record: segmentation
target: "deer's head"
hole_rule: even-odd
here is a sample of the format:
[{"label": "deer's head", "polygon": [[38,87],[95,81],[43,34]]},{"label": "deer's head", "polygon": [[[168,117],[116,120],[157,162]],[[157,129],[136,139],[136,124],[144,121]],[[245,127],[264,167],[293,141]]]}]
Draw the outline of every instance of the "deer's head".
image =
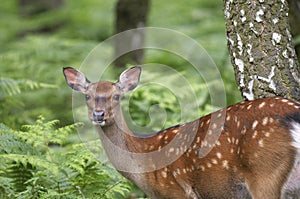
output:
[{"label": "deer's head", "polygon": [[119,107],[121,98],[125,93],[134,89],[138,85],[141,71],[141,67],[133,67],[123,72],[120,76],[118,82],[114,83],[106,81],[100,81],[95,83],[91,83],[85,76],[82,72],[70,67],[64,67],[63,72],[65,77],[68,85],[74,90],[82,93],[85,95],[86,101],[88,108],[88,113],[89,117],[93,124],[103,126],[107,126],[113,124],[115,120],[115,114],[122,114],[118,111],[114,110]]}]

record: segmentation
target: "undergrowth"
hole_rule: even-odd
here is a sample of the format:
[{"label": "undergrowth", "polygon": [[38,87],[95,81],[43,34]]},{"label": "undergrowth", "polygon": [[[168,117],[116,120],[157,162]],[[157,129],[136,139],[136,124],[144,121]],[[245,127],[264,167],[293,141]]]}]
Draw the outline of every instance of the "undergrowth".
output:
[{"label": "undergrowth", "polygon": [[[81,124],[74,124],[58,128],[57,127],[58,120],[50,121],[45,121],[44,117],[39,117],[35,123],[31,125],[25,125],[19,130],[14,130],[1,123],[0,126],[0,160],[0,188],[1,198],[104,198],[123,198],[130,192],[132,185],[122,177],[106,162],[101,162],[95,157],[94,151],[102,152],[101,146],[93,141],[86,143],[75,143],[65,147],[65,143],[70,135],[75,133],[76,128],[80,128]],[[93,152],[87,149],[86,144],[94,147]]]}]

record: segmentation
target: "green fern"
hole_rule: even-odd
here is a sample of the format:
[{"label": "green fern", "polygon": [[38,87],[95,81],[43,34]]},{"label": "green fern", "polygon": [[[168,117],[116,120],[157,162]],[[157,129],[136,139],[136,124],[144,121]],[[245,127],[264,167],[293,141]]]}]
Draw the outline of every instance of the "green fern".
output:
[{"label": "green fern", "polygon": [[[101,162],[97,160],[94,154],[104,153],[99,141],[91,141],[87,143],[72,144],[63,148],[49,147],[50,143],[62,146],[65,142],[80,124],[69,125],[64,127],[56,128],[58,120],[46,121],[43,117],[39,117],[34,124],[23,126],[22,131],[13,130],[5,125],[0,123],[0,160],[0,184],[1,198],[73,198],[101,198],[105,199],[118,198],[125,198],[130,191],[132,186],[125,178],[120,176],[114,169],[105,162]],[[86,144],[91,147],[87,148]],[[64,149],[68,149],[66,153]]]},{"label": "green fern", "polygon": [[3,98],[7,96],[13,96],[22,93],[22,91],[33,90],[44,88],[57,88],[57,86],[50,84],[43,83],[39,82],[37,82],[27,79],[16,80],[11,78],[0,77],[0,97]]},{"label": "green fern", "polygon": [[[24,110],[24,100],[22,96],[29,91],[35,91],[47,88],[50,89],[57,88],[57,86],[40,82],[33,81],[28,79],[15,79],[3,77],[0,77],[0,118],[2,118],[2,122],[4,122],[9,125],[14,127],[20,123],[24,123],[24,120],[28,120],[29,117]],[[33,114],[35,110],[31,110],[31,114]]]},{"label": "green fern", "polygon": [[27,143],[31,145],[40,149],[47,149],[49,144],[56,144],[63,145],[66,141],[70,134],[74,132],[81,124],[79,124],[79,123],[66,126],[56,129],[55,130],[55,126],[60,122],[58,120],[54,120],[47,122],[45,122],[45,117],[44,119],[41,115],[34,125],[23,125],[22,128],[25,131],[18,131],[18,135]]},{"label": "green fern", "polygon": [[[128,194],[130,190],[130,185],[128,181],[124,178],[119,175],[113,168],[104,163],[99,162],[91,151],[87,149],[85,144],[77,144],[78,145],[73,145],[69,153],[66,154],[67,159],[68,161],[64,164],[73,170],[75,175],[71,179],[73,185],[79,190],[77,191],[87,198],[116,198],[117,195],[121,196],[124,198],[126,194]],[[95,141],[92,141],[86,144],[90,146],[94,146],[94,152],[96,147],[98,148],[98,152],[103,150]]]}]

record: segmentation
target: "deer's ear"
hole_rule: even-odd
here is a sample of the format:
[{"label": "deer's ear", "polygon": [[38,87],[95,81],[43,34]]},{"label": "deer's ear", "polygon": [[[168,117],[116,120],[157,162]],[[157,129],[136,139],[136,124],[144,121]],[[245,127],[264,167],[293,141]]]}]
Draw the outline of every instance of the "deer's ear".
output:
[{"label": "deer's ear", "polygon": [[123,94],[134,89],[138,85],[140,78],[141,71],[141,67],[137,66],[130,68],[126,70],[120,75],[119,80],[116,84],[119,88],[120,89],[122,94]]},{"label": "deer's ear", "polygon": [[71,67],[65,67],[64,69],[63,67],[63,72],[68,85],[74,90],[84,93],[87,89],[90,83],[90,81],[86,78],[84,74],[77,70]]}]

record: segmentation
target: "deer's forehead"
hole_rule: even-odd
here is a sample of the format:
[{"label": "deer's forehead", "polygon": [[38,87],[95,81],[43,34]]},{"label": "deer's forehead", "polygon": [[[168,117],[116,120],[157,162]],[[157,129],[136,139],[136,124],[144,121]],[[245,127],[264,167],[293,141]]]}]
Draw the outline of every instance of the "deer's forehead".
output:
[{"label": "deer's forehead", "polygon": [[116,87],[114,83],[105,81],[99,81],[99,82],[91,84],[90,86],[91,90],[95,93],[93,94],[100,95],[110,95],[110,94],[115,92],[116,91]]}]

